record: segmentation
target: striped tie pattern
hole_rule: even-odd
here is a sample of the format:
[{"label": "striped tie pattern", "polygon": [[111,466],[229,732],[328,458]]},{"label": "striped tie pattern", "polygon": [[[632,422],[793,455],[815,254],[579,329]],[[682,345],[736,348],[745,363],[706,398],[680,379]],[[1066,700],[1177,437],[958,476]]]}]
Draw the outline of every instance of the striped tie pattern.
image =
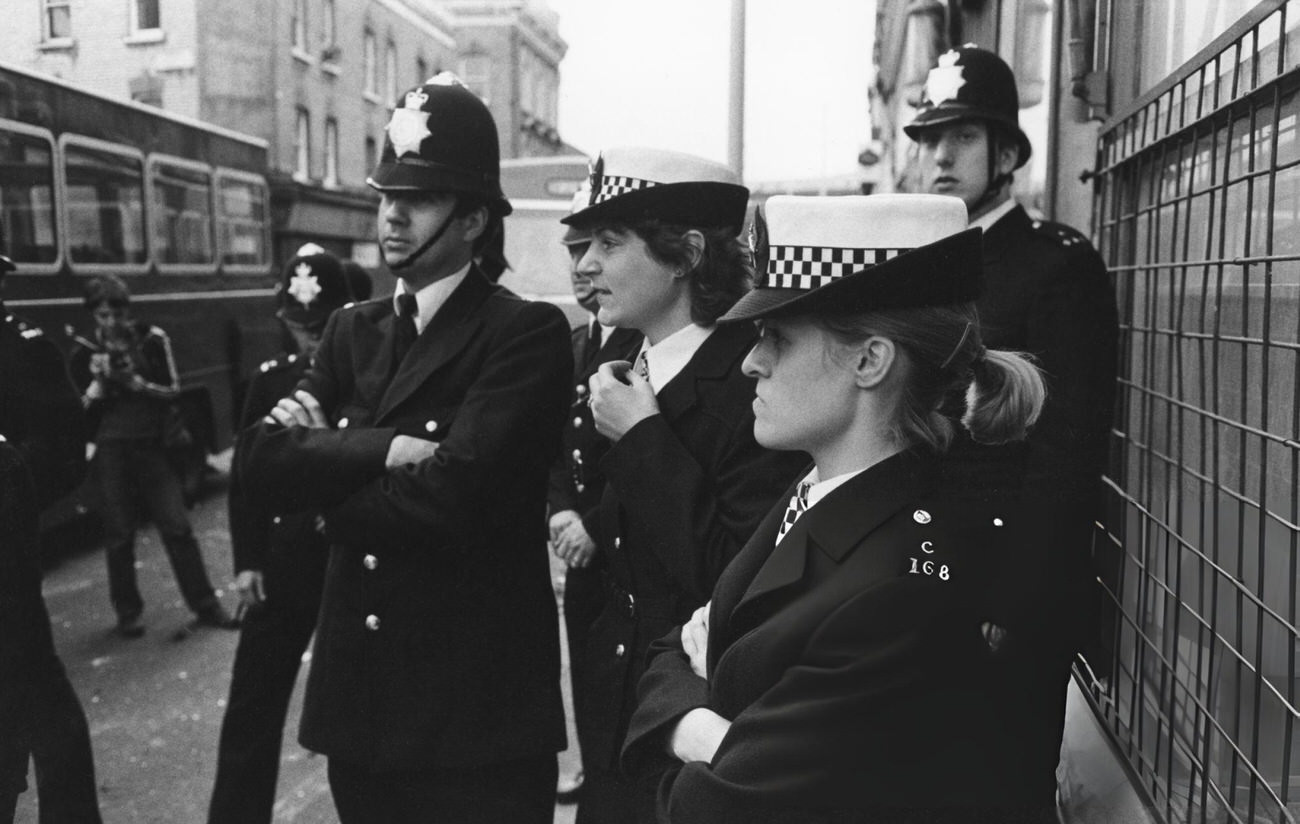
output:
[{"label": "striped tie pattern", "polygon": [[642,378],[648,381],[649,379],[649,372],[647,352],[643,350],[638,357],[635,368],[638,375]]},{"label": "striped tie pattern", "polygon": [[790,500],[776,539],[778,545],[793,526],[797,520],[808,508],[808,498],[811,482],[804,480],[798,486],[796,492]]}]

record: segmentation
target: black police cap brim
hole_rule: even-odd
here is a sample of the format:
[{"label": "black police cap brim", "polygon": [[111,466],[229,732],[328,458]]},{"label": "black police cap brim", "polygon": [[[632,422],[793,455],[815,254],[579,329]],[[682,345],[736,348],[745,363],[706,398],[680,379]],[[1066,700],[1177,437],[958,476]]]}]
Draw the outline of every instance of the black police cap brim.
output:
[{"label": "black police cap brim", "polygon": [[880,310],[968,304],[978,298],[983,288],[982,229],[972,228],[904,253],[882,263],[835,280],[817,289],[756,288],[745,294],[718,322],[729,322],[810,315],[840,316]]},{"label": "black police cap brim", "polygon": [[413,161],[381,162],[365,182],[379,192],[400,191],[438,191],[476,195],[486,199],[494,213],[503,217],[512,213],[513,209],[501,190],[498,182],[489,180],[451,167],[426,161]]},{"label": "black police cap brim", "polygon": [[1020,128],[1018,122],[1000,116],[985,109],[957,104],[948,104],[944,104],[921,112],[909,123],[903,127],[905,134],[914,141],[918,140],[922,131],[932,127],[970,120],[982,120],[994,122],[1009,130],[1015,135],[1019,150],[1018,162],[1014,168],[1018,169],[1027,163],[1032,153],[1032,148],[1027,136]]},{"label": "black police cap brim", "polygon": [[596,226],[655,219],[692,227],[728,228],[739,234],[743,225],[750,191],[739,184],[697,181],[663,184],[626,193],[574,213],[562,219],[561,223],[581,229]]}]

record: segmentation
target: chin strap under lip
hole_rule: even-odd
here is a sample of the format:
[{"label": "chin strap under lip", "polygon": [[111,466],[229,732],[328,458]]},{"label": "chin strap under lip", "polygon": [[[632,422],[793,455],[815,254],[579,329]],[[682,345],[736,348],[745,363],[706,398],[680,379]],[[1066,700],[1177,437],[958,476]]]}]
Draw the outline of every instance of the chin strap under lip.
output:
[{"label": "chin strap under lip", "polygon": [[395,263],[388,263],[388,268],[395,271],[405,269],[412,265],[415,261],[432,247],[445,233],[456,216],[454,208],[441,225],[426,242],[422,244],[412,253],[405,258]]}]

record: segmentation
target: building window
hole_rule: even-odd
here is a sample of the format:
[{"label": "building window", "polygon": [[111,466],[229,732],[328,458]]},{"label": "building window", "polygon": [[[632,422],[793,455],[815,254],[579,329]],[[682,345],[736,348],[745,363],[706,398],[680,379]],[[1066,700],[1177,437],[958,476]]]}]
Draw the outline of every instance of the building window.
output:
[{"label": "building window", "polygon": [[310,119],[309,112],[303,108],[298,108],[295,132],[295,165],[294,178],[300,180],[308,180],[310,176]]},{"label": "building window", "polygon": [[422,56],[416,60],[416,84],[423,84],[430,76],[428,69],[428,63]]},{"label": "building window", "polygon": [[160,0],[134,0],[131,6],[134,16],[132,27],[133,31],[139,31],[156,30],[161,28],[160,13]]},{"label": "building window", "polygon": [[47,137],[26,132],[29,127],[16,124],[10,126],[0,125],[0,167],[6,170],[5,178],[0,187],[0,234],[7,242],[6,253],[21,264],[51,264],[57,260],[58,242],[54,205],[55,178],[54,147]]},{"label": "building window", "polygon": [[293,0],[293,5],[291,26],[292,46],[296,51],[305,52],[307,41],[307,15],[306,0]]},{"label": "building window", "polygon": [[395,104],[397,97],[397,50],[394,42],[390,39],[386,44],[384,75],[384,97],[386,103]]},{"label": "building window", "polygon": [[377,47],[375,35],[373,31],[366,29],[364,34],[363,47],[364,90],[368,95],[376,96],[378,92],[377,71]]},{"label": "building window", "polygon": [[44,0],[45,36],[47,40],[67,39],[72,37],[70,13],[71,0]]},{"label": "building window", "polygon": [[378,144],[376,140],[373,136],[367,136],[365,140],[364,155],[366,167],[366,173],[368,176],[378,163]]},{"label": "building window", "polygon": [[126,150],[70,145],[64,151],[68,250],[73,264],[144,264],[146,260],[143,163],[139,157]]},{"label": "building window", "polygon": [[325,168],[324,183],[328,186],[338,186],[338,127],[337,120],[331,117],[326,119],[325,126]]}]

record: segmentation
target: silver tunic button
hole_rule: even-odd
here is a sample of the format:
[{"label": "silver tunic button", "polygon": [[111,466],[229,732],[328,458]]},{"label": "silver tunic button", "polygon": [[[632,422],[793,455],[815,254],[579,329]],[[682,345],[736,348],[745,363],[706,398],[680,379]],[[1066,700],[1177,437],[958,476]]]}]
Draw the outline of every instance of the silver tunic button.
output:
[{"label": "silver tunic button", "polygon": [[621,545],[621,537],[615,537],[613,545],[615,549],[620,549]]},{"label": "silver tunic button", "polygon": [[616,657],[624,657],[626,653],[626,648],[624,644],[620,643],[615,648],[615,653]]},{"label": "silver tunic button", "polygon": [[363,565],[368,570],[373,570],[377,568],[378,562],[377,557],[372,554],[366,554],[363,559]]},{"label": "silver tunic button", "polygon": [[999,517],[995,517],[993,520],[993,526],[1000,527],[1004,525],[1003,519]]},{"label": "silver tunic button", "polygon": [[572,453],[572,457],[575,462],[581,462],[582,457],[582,453],[580,449],[575,449]]},{"label": "silver tunic button", "polygon": [[576,428],[580,428],[582,424],[583,420],[580,416],[575,416],[573,420],[573,426]]},{"label": "silver tunic button", "polygon": [[349,419],[346,417],[341,417],[338,422],[338,428],[347,428],[349,424]]},{"label": "silver tunic button", "polygon": [[372,613],[365,618],[365,625],[368,630],[377,631],[380,626],[380,618]]},{"label": "silver tunic button", "polygon": [[931,520],[931,515],[924,510],[919,509],[914,512],[913,517],[916,522],[920,524],[928,524]]},{"label": "silver tunic button", "polygon": [[274,516],[272,520],[274,524],[280,524],[282,520],[281,516],[276,515],[278,516]]},{"label": "silver tunic button", "polygon": [[431,419],[425,423],[425,430],[431,433],[437,430],[437,422]]},{"label": "silver tunic button", "polygon": [[580,384],[575,386],[575,391],[578,397],[582,397],[588,391],[586,386]]}]

